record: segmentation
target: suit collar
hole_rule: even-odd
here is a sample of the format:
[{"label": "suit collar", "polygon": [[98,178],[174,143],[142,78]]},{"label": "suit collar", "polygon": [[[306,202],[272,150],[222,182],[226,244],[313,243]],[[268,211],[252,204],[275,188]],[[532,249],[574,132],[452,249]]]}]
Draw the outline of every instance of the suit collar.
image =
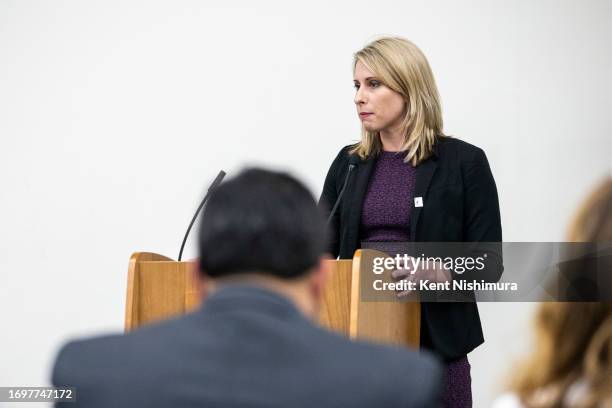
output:
[{"label": "suit collar", "polygon": [[199,313],[207,314],[240,311],[254,311],[277,316],[283,318],[304,317],[301,312],[290,299],[273,291],[257,285],[248,283],[233,283],[219,288],[214,292],[205,300],[200,308]]}]

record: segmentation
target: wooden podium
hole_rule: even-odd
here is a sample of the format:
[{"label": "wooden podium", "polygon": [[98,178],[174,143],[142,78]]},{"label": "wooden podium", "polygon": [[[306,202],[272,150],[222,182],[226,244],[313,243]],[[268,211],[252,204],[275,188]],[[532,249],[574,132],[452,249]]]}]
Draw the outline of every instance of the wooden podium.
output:
[{"label": "wooden podium", "polygon": [[[362,339],[379,342],[403,345],[418,349],[420,332],[420,302],[379,301],[365,302],[360,301],[360,273],[361,251],[357,250],[353,260],[329,260],[330,272],[324,295],[319,321],[322,326],[343,334],[352,339]],[[191,269],[196,265],[192,262],[178,262],[158,254],[143,252],[137,252],[132,255],[129,262],[125,324],[125,330],[130,331],[142,325],[186,313],[199,306],[199,300],[192,277]]]}]

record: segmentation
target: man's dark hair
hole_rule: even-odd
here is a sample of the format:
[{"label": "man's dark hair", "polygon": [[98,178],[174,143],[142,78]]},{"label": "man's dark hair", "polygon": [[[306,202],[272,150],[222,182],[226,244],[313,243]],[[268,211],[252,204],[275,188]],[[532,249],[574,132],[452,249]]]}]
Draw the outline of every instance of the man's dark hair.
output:
[{"label": "man's dark hair", "polygon": [[318,262],[326,247],[325,221],[322,213],[318,208],[312,195],[302,183],[287,174],[253,168],[244,171],[234,178],[222,184],[211,194],[200,223],[199,240],[200,270],[202,274],[215,278],[239,273],[260,272],[283,278],[293,278],[303,275]]}]

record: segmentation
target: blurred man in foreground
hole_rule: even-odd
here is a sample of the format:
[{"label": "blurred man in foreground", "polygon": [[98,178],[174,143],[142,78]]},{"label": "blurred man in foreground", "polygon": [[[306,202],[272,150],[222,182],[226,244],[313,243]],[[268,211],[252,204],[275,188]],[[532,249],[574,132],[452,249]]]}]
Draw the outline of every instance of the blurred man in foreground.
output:
[{"label": "blurred man in foreground", "polygon": [[440,366],[432,357],[407,350],[351,341],[318,327],[311,321],[317,316],[326,277],[324,258],[325,238],[325,223],[312,196],[302,184],[288,175],[261,170],[252,169],[223,184],[213,192],[203,215],[199,233],[199,281],[205,298],[200,309],[182,317],[140,329],[126,335],[117,335],[72,342],[62,348],[53,370],[54,386],[76,387],[77,402],[65,406],[129,408],[184,407],[352,407],[437,407],[441,378]]}]

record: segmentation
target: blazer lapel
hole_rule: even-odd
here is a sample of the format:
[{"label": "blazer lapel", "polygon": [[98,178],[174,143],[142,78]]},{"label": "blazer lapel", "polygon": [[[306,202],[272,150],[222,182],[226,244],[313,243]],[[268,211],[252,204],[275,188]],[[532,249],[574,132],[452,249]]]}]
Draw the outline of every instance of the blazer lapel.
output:
[{"label": "blazer lapel", "polygon": [[[415,233],[422,210],[427,205],[427,201],[425,199],[431,180],[437,168],[437,160],[431,158],[424,161],[416,167],[416,183],[414,193],[414,197],[412,205],[413,209],[410,222],[410,238],[412,241],[416,241]],[[416,202],[420,198],[421,206],[416,206]]]},{"label": "blazer lapel", "polygon": [[345,202],[347,205],[347,226],[345,239],[349,242],[348,248],[359,248],[359,229],[363,202],[367,190],[368,184],[375,162],[375,158],[371,156],[364,160],[361,160],[357,166],[353,179],[345,194],[349,194]]}]

